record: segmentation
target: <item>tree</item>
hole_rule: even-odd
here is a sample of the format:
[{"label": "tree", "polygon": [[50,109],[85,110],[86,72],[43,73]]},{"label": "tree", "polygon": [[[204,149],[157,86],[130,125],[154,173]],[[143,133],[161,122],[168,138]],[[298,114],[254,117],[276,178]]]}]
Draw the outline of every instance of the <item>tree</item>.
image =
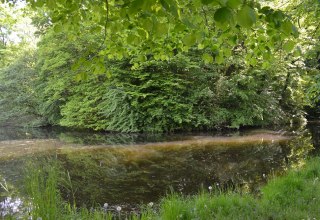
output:
[{"label": "tree", "polygon": [[[100,0],[91,1],[75,0],[71,1],[55,0],[26,0],[34,8],[44,8],[56,32],[67,31],[71,39],[82,33],[81,24],[87,22],[95,23],[96,33],[104,34],[104,44],[98,51],[98,56],[106,56],[110,59],[120,60],[124,58],[129,58],[136,63],[135,68],[145,59],[168,60],[176,54],[188,51],[195,46],[202,49],[209,49],[210,53],[204,54],[203,59],[207,62],[222,63],[224,59],[229,57],[234,49],[240,46],[248,48],[259,45],[252,55],[245,58],[250,65],[256,64],[256,60],[262,58],[266,61],[264,65],[267,69],[269,63],[273,62],[273,54],[281,44],[287,51],[291,51],[295,45],[293,39],[298,36],[298,31],[291,18],[283,11],[270,8],[267,1],[257,2],[259,1],[228,0],[197,0],[191,1],[169,0],[123,0],[119,1],[111,0],[104,1]],[[138,59],[133,57],[139,55]]]},{"label": "tree", "polygon": [[304,91],[309,81],[307,73],[301,65],[306,47],[299,42],[304,39],[304,33],[298,35],[299,15],[291,10],[284,10],[285,7],[296,7],[295,2],[280,7],[267,2],[229,0],[223,1],[193,1],[157,0],[111,1],[102,2],[98,1],[54,1],[56,0],[27,1],[37,10],[34,22],[38,28],[38,33],[41,37],[36,54],[36,80],[37,108],[48,124],[90,129],[132,132],[142,131],[153,132],[205,129],[257,125],[261,126],[287,122],[293,117],[304,116],[303,108],[306,104]]}]

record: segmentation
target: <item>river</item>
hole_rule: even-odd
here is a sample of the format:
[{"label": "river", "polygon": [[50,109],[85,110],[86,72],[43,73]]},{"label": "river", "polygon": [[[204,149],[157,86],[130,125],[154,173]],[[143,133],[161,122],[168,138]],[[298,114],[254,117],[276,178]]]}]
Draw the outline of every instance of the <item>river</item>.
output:
[{"label": "river", "polygon": [[21,211],[24,202],[23,195],[19,193],[25,170],[25,162],[41,161],[45,158],[52,157],[59,161],[62,170],[70,176],[73,191],[62,189],[64,199],[68,200],[74,197],[77,205],[90,207],[102,205],[107,202],[111,208],[120,206],[127,211],[134,211],[142,204],[157,203],[161,197],[172,191],[183,194],[194,194],[211,186],[224,190],[236,187],[254,193],[259,193],[259,187],[267,182],[272,177],[283,174],[290,167],[301,165],[308,155],[316,155],[319,148],[320,130],[320,123],[314,122],[300,129],[278,130],[248,129],[240,131],[205,133],[191,133],[164,135],[118,134],[78,131],[71,131],[59,128],[35,129],[0,128],[0,184],[0,216],[4,216],[9,213]]}]

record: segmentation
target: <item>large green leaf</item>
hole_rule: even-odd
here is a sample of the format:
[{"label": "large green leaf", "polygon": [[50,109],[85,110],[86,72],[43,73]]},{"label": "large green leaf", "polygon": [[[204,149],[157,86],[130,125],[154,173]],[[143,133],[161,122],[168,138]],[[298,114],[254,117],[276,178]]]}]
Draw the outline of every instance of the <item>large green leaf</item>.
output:
[{"label": "large green leaf", "polygon": [[206,5],[214,3],[214,4],[218,4],[219,3],[215,0],[201,0],[202,4]]},{"label": "large green leaf", "polygon": [[187,46],[193,46],[196,42],[197,38],[196,34],[192,33],[193,34],[186,35],[183,39],[183,43]]},{"label": "large green leaf", "polygon": [[292,41],[288,41],[283,45],[283,49],[287,52],[290,52],[294,49],[295,45],[296,44]]},{"label": "large green leaf", "polygon": [[214,17],[214,19],[215,21],[223,24],[229,22],[231,19],[232,21],[233,16],[232,12],[229,8],[225,7],[223,7],[219,9],[215,12]]},{"label": "large green leaf", "polygon": [[237,21],[239,25],[245,28],[250,28],[256,21],[256,15],[254,9],[246,5],[242,9],[238,11],[237,16]]},{"label": "large green leaf", "polygon": [[228,6],[235,9],[239,7],[242,3],[244,1],[240,0],[228,0],[227,5]]},{"label": "large green leaf", "polygon": [[285,21],[281,24],[281,28],[286,35],[290,35],[292,33],[293,29],[293,24],[289,21]]}]

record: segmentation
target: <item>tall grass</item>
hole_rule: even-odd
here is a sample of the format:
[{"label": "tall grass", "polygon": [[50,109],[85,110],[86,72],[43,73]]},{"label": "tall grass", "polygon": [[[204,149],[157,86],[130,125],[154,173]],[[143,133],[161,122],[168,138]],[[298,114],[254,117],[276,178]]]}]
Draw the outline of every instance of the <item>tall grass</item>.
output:
[{"label": "tall grass", "polygon": [[173,193],[162,199],[159,205],[159,209],[154,210],[150,207],[143,209],[139,215],[134,215],[123,217],[115,213],[105,212],[102,208],[93,210],[89,210],[85,208],[78,209],[73,205],[63,202],[58,189],[59,172],[56,163],[48,164],[40,168],[35,166],[28,170],[27,180],[28,192],[32,199],[33,208],[32,215],[35,219],[39,217],[43,219],[92,219],[96,220],[109,219],[118,219],[167,220],[182,219],[187,220],[197,219],[201,220],[214,219],[240,219],[319,219],[320,215],[320,158],[314,158],[309,160],[305,166],[297,170],[291,170],[285,176],[272,179],[268,184],[261,189],[261,195],[257,198],[250,194],[235,192],[201,192],[197,195],[193,196],[182,196]]},{"label": "tall grass", "polygon": [[85,208],[77,208],[74,202],[72,204],[68,203],[62,199],[61,194],[59,190],[62,186],[60,184],[72,191],[71,181],[68,172],[64,173],[59,165],[57,160],[51,159],[42,159],[44,160],[28,162],[26,166],[25,184],[26,188],[26,194],[30,197],[32,206],[28,215],[33,219],[52,220],[66,220],[83,219],[98,220],[102,219],[106,220],[113,219],[112,213],[108,212],[101,208],[93,209],[90,210]]},{"label": "tall grass", "polygon": [[36,219],[39,218],[51,220],[60,218],[61,201],[60,194],[58,190],[58,183],[59,173],[58,169],[57,162],[53,160],[48,161],[42,161],[41,166],[39,162],[29,162],[26,167],[26,190],[27,194],[31,197],[32,209],[31,215]]}]

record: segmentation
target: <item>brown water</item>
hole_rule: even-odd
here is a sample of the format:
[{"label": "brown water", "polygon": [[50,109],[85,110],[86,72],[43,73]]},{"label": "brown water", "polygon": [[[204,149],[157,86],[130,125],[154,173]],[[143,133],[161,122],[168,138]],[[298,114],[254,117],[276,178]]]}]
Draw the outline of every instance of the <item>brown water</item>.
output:
[{"label": "brown water", "polygon": [[[0,131],[0,176],[17,188],[21,184],[22,170],[25,160],[33,160],[49,155],[54,155],[62,165],[63,169],[69,172],[77,204],[90,206],[107,203],[112,207],[119,205],[126,210],[136,209],[140,204],[155,203],[170,190],[184,194],[195,194],[202,188],[206,191],[209,186],[215,186],[221,189],[237,187],[253,192],[257,192],[260,186],[266,182],[268,178],[283,173],[290,166],[301,163],[304,159],[319,143],[319,124],[313,124],[308,129],[292,132],[277,132],[265,130],[253,130],[224,134],[190,134],[165,136],[157,135],[152,136],[134,135],[116,135],[100,133],[68,132],[47,131],[43,132],[17,131]],[[5,190],[2,189],[3,201],[0,205],[0,210],[3,215],[21,205],[22,201],[12,200],[8,201]],[[65,199],[70,199],[72,196],[69,190],[62,190]]]}]

